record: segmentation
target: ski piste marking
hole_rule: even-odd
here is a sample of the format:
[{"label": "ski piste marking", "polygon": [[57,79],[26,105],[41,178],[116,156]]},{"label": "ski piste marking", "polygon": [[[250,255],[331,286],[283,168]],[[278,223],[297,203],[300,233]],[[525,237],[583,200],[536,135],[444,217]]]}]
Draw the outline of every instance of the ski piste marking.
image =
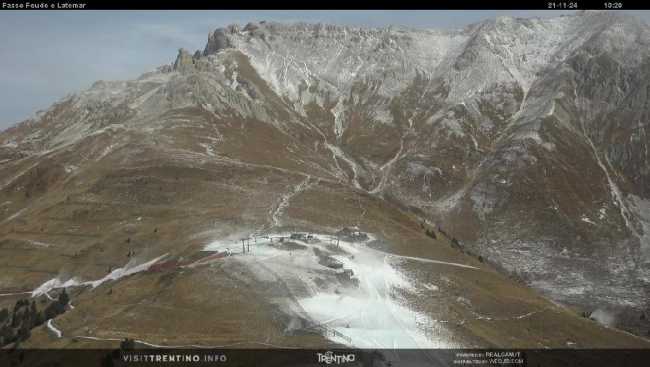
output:
[{"label": "ski piste marking", "polygon": [[468,265],[457,263],[437,260],[425,258],[406,256],[387,253],[377,250],[379,252],[385,253],[387,256],[396,258],[412,260],[421,262],[438,264],[445,265],[453,266],[463,268],[475,270],[484,270],[484,269]]}]

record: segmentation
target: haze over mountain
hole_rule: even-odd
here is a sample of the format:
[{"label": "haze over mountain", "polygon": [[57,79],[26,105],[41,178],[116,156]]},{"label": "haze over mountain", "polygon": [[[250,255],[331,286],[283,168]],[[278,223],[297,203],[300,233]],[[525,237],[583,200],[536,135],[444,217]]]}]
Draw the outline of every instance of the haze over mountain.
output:
[{"label": "haze over mountain", "polygon": [[[231,343],[306,346],[334,343],[356,345],[372,334],[379,346],[392,337],[404,346],[648,347],[648,341],[579,317],[582,311],[603,323],[646,336],[650,327],[647,317],[650,295],[650,194],[647,127],[650,72],[649,26],[633,17],[604,12],[584,12],[546,19],[495,18],[456,31],[389,28],[368,29],[320,24],[253,23],[211,31],[205,49],[191,52],[181,49],[175,61],[131,81],[99,81],[87,90],[65,98],[44,112],[0,134],[0,249],[3,253],[0,290],[30,290],[38,298],[69,283],[74,308],[55,319],[64,337],[33,332],[32,345],[71,346],[71,336],[92,343],[130,337],[162,345]],[[316,239],[294,238],[287,245],[261,242],[251,251],[213,260],[200,260],[200,251],[238,251],[239,239],[253,235],[280,236],[289,230],[316,233]],[[340,248],[325,240],[347,226],[369,234],[363,241],[348,234]],[[342,280],[327,264],[334,259],[357,275],[358,283]],[[312,327],[341,317],[348,321],[329,325],[338,335]],[[360,317],[330,313],[341,307],[359,311]],[[368,308],[385,311],[380,320],[367,318]],[[175,265],[148,270],[164,258]],[[369,325],[382,325],[381,333],[368,334]]]}]

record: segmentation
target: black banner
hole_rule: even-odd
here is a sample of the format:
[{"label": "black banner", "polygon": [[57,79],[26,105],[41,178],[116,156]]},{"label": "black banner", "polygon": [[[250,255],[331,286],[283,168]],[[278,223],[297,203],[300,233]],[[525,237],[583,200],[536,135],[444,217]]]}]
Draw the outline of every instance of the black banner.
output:
[{"label": "black banner", "polygon": [[180,1],[166,0],[150,1],[114,0],[79,0],[43,1],[2,0],[0,9],[5,10],[163,10],[167,9],[182,10],[233,9],[255,9],[259,10],[276,9],[320,9],[325,10],[340,9],[421,9],[460,10],[600,10],[631,10],[648,9],[647,2],[639,0],[625,0],[617,1],[595,0],[557,1],[551,0],[529,0],[525,1],[505,0],[496,1],[476,0],[419,0],[383,1],[358,0],[354,2],[335,0],[319,2],[272,1],[258,2],[254,1],[244,2],[201,0],[186,0]]},{"label": "black banner", "polygon": [[27,366],[31,367],[62,366],[179,366],[282,367],[315,366],[379,367],[434,366],[529,366],[533,367],[562,366],[591,367],[597,366],[618,367],[626,367],[647,366],[650,361],[650,349],[626,350],[616,349],[583,350],[561,349],[532,350],[528,349],[416,349],[393,350],[381,349],[334,349],[330,350],[302,349],[164,349],[106,350],[25,350],[0,350],[0,367]]}]

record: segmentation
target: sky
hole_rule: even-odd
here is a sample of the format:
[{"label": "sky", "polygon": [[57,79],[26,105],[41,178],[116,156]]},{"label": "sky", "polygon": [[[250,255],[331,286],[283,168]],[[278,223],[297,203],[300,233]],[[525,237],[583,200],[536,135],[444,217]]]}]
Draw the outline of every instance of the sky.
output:
[{"label": "sky", "polygon": [[[209,32],[216,28],[235,23],[240,24],[261,20],[285,22],[318,22],[366,27],[382,27],[391,25],[418,28],[454,29],[489,18],[503,15],[519,17],[549,17],[571,12],[551,11],[294,11],[230,11],[217,10],[213,11],[37,11],[0,11],[0,131],[29,117],[67,95],[88,88],[96,80],[122,80],[134,78],[161,65],[172,63],[180,47],[190,50],[203,49]],[[647,21],[650,19],[650,12],[635,12]]]}]

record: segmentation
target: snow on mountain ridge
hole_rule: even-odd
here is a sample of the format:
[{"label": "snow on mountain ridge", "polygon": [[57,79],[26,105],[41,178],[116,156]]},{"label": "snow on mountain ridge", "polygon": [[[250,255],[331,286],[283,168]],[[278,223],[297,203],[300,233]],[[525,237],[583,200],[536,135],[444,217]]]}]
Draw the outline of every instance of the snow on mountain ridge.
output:
[{"label": "snow on mountain ridge", "polygon": [[[379,81],[377,93],[389,98],[397,95],[412,82],[419,72],[429,80],[440,78],[449,86],[447,101],[452,104],[470,102],[480,94],[496,85],[518,85],[525,94],[543,69],[553,67],[586,42],[598,40],[604,49],[616,47],[630,49],[639,44],[649,43],[647,26],[635,18],[596,12],[584,12],[573,16],[525,19],[506,17],[491,19],[456,30],[413,29],[401,28],[368,28],[304,23],[286,24],[271,22],[250,23],[242,28],[236,25],[220,28],[210,34],[203,55],[216,71],[222,61],[213,54],[227,48],[233,48],[247,55],[253,67],[278,95],[289,97],[298,112],[304,113],[303,106],[311,101],[323,106],[323,93],[310,93],[310,87],[314,86],[336,98],[349,97],[356,82]],[[71,97],[76,100],[75,105],[100,104],[118,105],[127,101],[136,109],[155,88],[173,81],[176,73],[166,65],[133,81],[97,82],[90,88]],[[389,122],[391,116],[385,105],[376,109],[379,120]],[[42,118],[42,114],[31,119],[34,124]],[[546,98],[544,105],[550,106],[550,98]]]},{"label": "snow on mountain ridge", "polygon": [[492,19],[457,30],[418,30],[402,28],[373,28],[369,29],[321,24],[285,24],[270,22],[250,23],[241,29],[234,25],[219,29],[212,33],[205,51],[219,52],[218,48],[210,43],[217,39],[222,48],[234,48],[249,56],[252,64],[258,72],[271,86],[275,92],[294,101],[300,101],[300,86],[303,82],[310,86],[318,82],[318,86],[339,96],[347,96],[355,82],[370,79],[382,81],[378,93],[393,98],[414,79],[417,72],[425,73],[431,79],[439,77],[447,81],[450,87],[448,102],[458,103],[472,98],[495,85],[513,83],[519,86],[525,94],[543,69],[553,67],[600,31],[617,23],[630,24],[626,17],[613,16],[608,13],[581,13],[577,15],[541,19],[537,18],[527,19],[504,17]]}]

